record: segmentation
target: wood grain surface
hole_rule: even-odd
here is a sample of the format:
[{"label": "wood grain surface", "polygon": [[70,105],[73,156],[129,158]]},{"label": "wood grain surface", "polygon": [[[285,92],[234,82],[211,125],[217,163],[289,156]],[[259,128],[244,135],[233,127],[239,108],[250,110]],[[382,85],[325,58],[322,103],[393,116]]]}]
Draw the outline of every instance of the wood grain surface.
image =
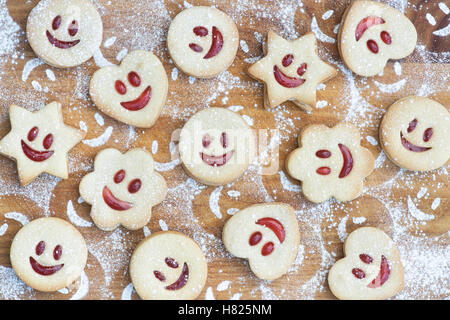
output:
[{"label": "wood grain surface", "polygon": [[[377,226],[389,234],[399,246],[405,266],[406,278],[405,289],[396,297],[400,299],[440,299],[448,297],[449,283],[448,231],[450,226],[448,165],[432,172],[419,173],[402,170],[383,157],[378,141],[378,126],[387,107],[398,99],[408,95],[425,95],[449,108],[450,37],[432,34],[448,25],[450,15],[438,5],[449,1],[383,1],[405,12],[417,28],[419,41],[413,54],[395,64],[390,60],[383,74],[369,79],[356,76],[343,66],[335,43],[318,40],[319,56],[338,68],[338,75],[318,91],[318,100],[327,105],[307,114],[290,102],[270,111],[263,109],[263,86],[245,74],[248,66],[262,56],[263,43],[270,28],[288,39],[294,39],[312,30],[336,39],[337,25],[350,1],[283,0],[279,1],[249,0],[242,1],[170,0],[95,0],[104,24],[103,41],[117,37],[111,46],[102,45],[101,50],[104,58],[117,65],[117,55],[123,50],[143,49],[152,51],[161,59],[169,77],[169,97],[161,116],[153,128],[143,130],[130,127],[102,114],[93,104],[88,95],[89,78],[101,63],[92,59],[78,67],[62,70],[43,64],[36,67],[24,82],[22,78],[26,63],[36,57],[26,41],[25,29],[27,16],[38,0],[1,0],[1,16],[13,19],[0,26],[14,31],[7,38],[13,45],[0,56],[0,138],[10,131],[8,108],[12,102],[33,111],[54,100],[62,102],[66,124],[77,127],[86,124],[88,140],[101,136],[108,127],[112,127],[112,135],[105,144],[95,147],[80,142],[70,153],[70,178],[64,181],[43,174],[26,188],[19,187],[15,162],[0,157],[0,224],[9,226],[0,239],[0,299],[70,299],[84,284],[79,280],[66,290],[50,294],[33,291],[14,277],[9,260],[9,249],[12,239],[22,224],[6,216],[10,212],[22,213],[31,220],[43,216],[56,216],[70,221],[68,211],[72,206],[79,217],[90,222],[90,206],[79,200],[78,185],[82,177],[92,170],[93,159],[100,150],[110,147],[125,151],[136,146],[155,151],[153,158],[160,163],[171,162],[170,148],[172,133],[179,128],[196,112],[208,106],[222,107],[242,106],[238,113],[245,116],[255,129],[277,129],[280,135],[279,168],[273,175],[260,175],[254,167],[234,183],[220,188],[202,186],[189,179],[180,165],[161,172],[170,187],[167,199],[155,208],[147,228],[151,233],[166,228],[183,232],[192,237],[201,245],[208,259],[208,281],[199,298],[231,299],[334,299],[326,280],[327,272],[334,262],[343,256],[343,236],[362,226]],[[363,138],[361,143],[377,157],[377,169],[367,178],[363,195],[354,201],[343,203],[332,200],[318,205],[308,202],[299,191],[299,182],[289,178],[284,170],[284,159],[297,145],[298,132],[309,123],[321,123],[331,126],[341,121],[357,124]],[[301,249],[296,263],[287,275],[273,282],[261,281],[252,274],[244,260],[231,257],[221,243],[221,228],[229,217],[228,210],[274,200],[289,203],[296,209],[301,233]],[[213,79],[202,80],[189,77],[176,69],[167,52],[166,35],[171,20],[188,5],[213,5],[229,14],[238,26],[241,42],[235,61],[228,71]],[[85,271],[89,287],[83,299],[105,299],[138,298],[129,285],[128,261],[133,249],[145,237],[142,230],[132,232],[122,228],[107,233],[95,227],[79,227],[89,246],[88,264]],[[416,209],[434,216],[430,221],[417,220],[410,212]],[[434,25],[425,17],[427,13],[434,17]],[[55,81],[49,78],[47,69],[54,73]],[[219,207],[222,218],[213,213]],[[329,18],[323,13],[333,10]],[[397,83],[397,87],[382,86]],[[219,284],[226,289],[217,290]]]}]

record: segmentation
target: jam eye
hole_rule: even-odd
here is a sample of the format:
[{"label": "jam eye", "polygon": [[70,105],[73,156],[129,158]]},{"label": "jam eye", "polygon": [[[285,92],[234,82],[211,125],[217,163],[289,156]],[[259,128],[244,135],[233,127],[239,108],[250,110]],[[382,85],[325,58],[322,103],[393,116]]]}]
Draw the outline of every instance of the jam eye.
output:
[{"label": "jam eye", "polygon": [[54,139],[54,138],[52,134],[49,134],[44,138],[43,143],[43,147],[47,150],[52,146]]},{"label": "jam eye", "polygon": [[202,144],[204,148],[208,148],[209,144],[210,146],[211,140],[210,136],[209,134],[205,134],[202,139]]},{"label": "jam eye", "polygon": [[45,246],[46,246],[44,241],[40,241],[36,246],[35,251],[36,255],[38,255],[38,256],[42,254],[45,250]]},{"label": "jam eye", "polygon": [[129,183],[128,188],[129,193],[135,193],[139,191],[142,185],[142,183],[140,179],[134,179]]},{"label": "jam eye", "polygon": [[389,45],[393,42],[392,41],[390,34],[387,31],[383,31],[380,33],[380,37],[385,44]]},{"label": "jam eye", "polygon": [[126,94],[127,90],[126,86],[122,81],[118,80],[116,80],[115,83],[115,88],[118,93],[122,95]]},{"label": "jam eye", "polygon": [[205,27],[199,26],[198,26],[194,28],[193,31],[196,36],[204,37],[208,35],[208,31]]},{"label": "jam eye", "polygon": [[302,63],[298,69],[297,68],[297,73],[299,76],[303,76],[305,73],[307,69],[307,65],[306,63]]},{"label": "jam eye", "polygon": [[78,22],[75,20],[73,20],[69,26],[68,28],[68,32],[71,37],[75,36],[78,32]]},{"label": "jam eye", "polygon": [[131,85],[135,87],[139,87],[141,83],[141,80],[139,76],[136,72],[133,71],[128,74],[128,80]]},{"label": "jam eye", "polygon": [[318,158],[323,158],[321,159],[329,158],[331,156],[331,152],[329,150],[323,149],[322,150],[318,150],[315,154]]},{"label": "jam eye", "polygon": [[117,184],[123,181],[125,177],[126,174],[124,170],[119,170],[114,176],[114,182]]},{"label": "jam eye", "polygon": [[285,67],[287,67],[291,65],[294,59],[294,58],[293,54],[287,54],[282,60],[282,65]]},{"label": "jam eye", "polygon": [[59,15],[55,17],[52,22],[52,28],[53,30],[57,30],[60,26],[62,21],[62,19],[60,15]]},{"label": "jam eye", "polygon": [[352,274],[358,279],[363,279],[365,278],[365,274],[364,271],[358,268],[353,268],[352,270]]},{"label": "jam eye", "polygon": [[360,254],[359,257],[361,261],[367,264],[371,264],[373,262],[373,258],[369,255],[365,254]]},{"label": "jam eye", "polygon": [[223,148],[227,148],[228,146],[228,138],[226,133],[224,131],[221,135],[220,141],[223,147]]},{"label": "jam eye", "polygon": [[415,130],[415,129],[417,125],[418,121],[419,120],[415,119],[411,121],[408,126],[407,131],[409,133],[410,133]]},{"label": "jam eye", "polygon": [[178,268],[179,265],[178,264],[176,260],[172,258],[168,257],[165,260],[166,265],[170,267],[171,268]]},{"label": "jam eye", "polygon": [[28,136],[27,137],[30,142],[34,141],[36,138],[39,132],[39,131],[38,127],[34,127],[28,132]]},{"label": "jam eye", "polygon": [[62,252],[62,247],[61,245],[57,245],[57,247],[56,245],[53,251],[53,256],[55,260],[59,260],[61,258]]},{"label": "jam eye", "polygon": [[427,128],[429,129],[426,129],[423,135],[423,140],[424,142],[428,142],[431,138],[433,134],[433,129],[431,128]]},{"label": "jam eye", "polygon": [[249,240],[249,244],[250,246],[254,246],[258,244],[261,241],[262,237],[262,233],[258,231],[256,231],[250,236]]}]

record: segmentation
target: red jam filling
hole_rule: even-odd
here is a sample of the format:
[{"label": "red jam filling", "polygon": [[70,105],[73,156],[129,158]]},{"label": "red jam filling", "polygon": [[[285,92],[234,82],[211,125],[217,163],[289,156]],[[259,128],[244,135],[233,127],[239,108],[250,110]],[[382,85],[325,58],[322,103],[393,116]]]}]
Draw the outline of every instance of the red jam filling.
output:
[{"label": "red jam filling", "polygon": [[389,279],[390,273],[390,267],[388,262],[385,256],[381,255],[381,260],[380,271],[376,278],[367,286],[370,288],[376,288],[381,286]]},{"label": "red jam filling", "polygon": [[39,132],[39,131],[38,127],[33,127],[29,132],[27,137],[30,142],[34,141],[36,138]]},{"label": "red jam filling", "polygon": [[168,257],[165,260],[166,265],[167,265],[171,268],[178,268],[179,265],[178,264],[176,260],[172,258]]},{"label": "red jam filling", "polygon": [[78,29],[78,24],[76,20],[73,20],[69,26],[68,28],[68,32],[71,37],[75,36],[78,32],[79,28]]},{"label": "red jam filling", "polygon": [[212,28],[212,44],[209,51],[208,52],[204,57],[204,59],[207,59],[215,57],[222,49],[224,41],[223,40],[223,36],[221,32],[214,26]]},{"label": "red jam filling", "polygon": [[371,264],[373,262],[373,258],[369,255],[365,254],[360,254],[359,256],[360,260],[367,264]]},{"label": "red jam filling", "polygon": [[410,133],[415,130],[415,129],[417,125],[418,121],[419,120],[415,119],[411,121],[408,126],[407,131],[409,133]]},{"label": "red jam filling", "polygon": [[277,82],[282,86],[288,88],[294,88],[298,87],[304,83],[305,79],[298,78],[294,77],[290,77],[286,75],[275,65],[273,70],[274,76]]},{"label": "red jam filling", "polygon": [[376,42],[373,40],[371,39],[367,41],[367,46],[368,48],[372,53],[377,54],[379,50],[378,46]]},{"label": "red jam filling", "polygon": [[139,87],[141,83],[141,80],[139,76],[136,72],[133,71],[128,74],[128,80],[132,86],[137,87]]},{"label": "red jam filling", "polygon": [[274,248],[274,243],[272,242],[268,242],[262,247],[261,252],[262,256],[266,256],[271,254],[273,252]]},{"label": "red jam filling", "polygon": [[427,151],[431,149],[431,147],[423,147],[415,145],[410,142],[404,137],[402,132],[400,132],[401,144],[402,142],[403,147],[410,151],[415,152],[423,152]]},{"label": "red jam filling", "polygon": [[208,35],[208,29],[202,26],[198,26],[193,29],[194,34],[201,37],[204,37]]},{"label": "red jam filling", "polygon": [[202,144],[204,148],[208,148],[211,142],[211,139],[209,134],[205,134],[202,139]]},{"label": "red jam filling", "polygon": [[126,202],[116,198],[109,189],[106,185],[103,189],[102,194],[105,203],[112,209],[118,211],[125,211],[133,207],[132,203]]},{"label": "red jam filling", "polygon": [[429,129],[426,129],[423,135],[423,140],[424,142],[428,142],[431,138],[433,134],[433,129],[431,128],[427,128]]},{"label": "red jam filling", "polygon": [[375,16],[370,16],[361,20],[358,24],[355,31],[355,35],[356,41],[360,41],[359,40],[362,36],[366,30],[373,26],[386,23],[385,22],[381,17]]},{"label": "red jam filling", "polygon": [[260,219],[256,221],[256,224],[264,226],[272,230],[279,240],[281,244],[282,243],[283,243],[285,239],[285,231],[284,227],[282,223],[276,219],[270,217],[266,217]]},{"label": "red jam filling", "polygon": [[365,274],[364,271],[358,268],[353,268],[352,270],[352,274],[358,279],[363,279],[365,278]]},{"label": "red jam filling", "polygon": [[319,158],[329,158],[331,156],[331,152],[329,150],[321,149],[323,150],[318,150],[315,155]]},{"label": "red jam filling", "polygon": [[322,175],[329,175],[331,173],[331,169],[328,167],[319,167],[316,171],[317,174]]},{"label": "red jam filling", "polygon": [[55,30],[59,29],[60,25],[61,25],[62,19],[60,15],[59,15],[55,17],[52,22],[52,29]]},{"label": "red jam filling", "polygon": [[262,239],[262,233],[258,231],[256,231],[250,236],[249,241],[250,246],[254,246],[258,244]]},{"label": "red jam filling", "polygon": [[50,43],[54,46],[61,49],[68,49],[76,45],[80,42],[80,40],[70,41],[63,41],[59,40],[56,38],[47,30],[46,33],[47,38]]},{"label": "red jam filling", "polygon": [[343,156],[343,165],[341,171],[339,175],[339,178],[344,178],[349,175],[353,168],[353,158],[350,151],[345,145],[341,144],[339,144],[339,149],[340,149]]},{"label": "red jam filling", "polygon": [[185,263],[184,263],[182,271],[179,278],[173,283],[172,284],[165,287],[165,289],[170,290],[178,290],[184,287],[186,284],[189,278],[189,269],[187,264]]},{"label": "red jam filling", "polygon": [[43,143],[43,147],[48,150],[52,146],[54,139],[53,135],[51,134],[49,134],[44,138]]},{"label": "red jam filling", "polygon": [[297,73],[299,76],[303,76],[305,73],[307,69],[307,65],[306,63],[302,63],[298,69],[297,68]]},{"label": "red jam filling", "polygon": [[194,43],[190,43],[189,46],[193,51],[198,53],[203,51],[203,48],[200,46]]},{"label": "red jam filling", "polygon": [[292,63],[294,59],[294,58],[293,54],[287,54],[282,60],[282,65],[285,67],[287,67],[292,64]]},{"label": "red jam filling", "polygon": [[123,181],[125,177],[126,174],[124,170],[119,170],[114,176],[114,182],[117,184]]},{"label": "red jam filling", "polygon": [[35,251],[36,255],[38,255],[38,256],[42,254],[45,250],[45,246],[46,246],[44,241],[40,241],[36,246]]},{"label": "red jam filling", "polygon": [[127,90],[126,86],[122,81],[118,80],[116,80],[115,83],[115,88],[118,93],[122,95],[126,94]]},{"label": "red jam filling", "polygon": [[383,31],[380,33],[380,37],[385,44],[389,45],[393,42],[392,41],[390,34],[387,31]]},{"label": "red jam filling", "polygon": [[139,179],[135,179],[131,181],[128,186],[128,191],[131,193],[135,193],[139,191],[142,185],[142,181]]},{"label": "red jam filling", "polygon": [[56,245],[53,252],[53,256],[55,260],[59,260],[61,258],[62,254],[62,247],[61,245],[57,245],[57,247]]},{"label": "red jam filling", "polygon": [[39,151],[35,150],[30,147],[22,140],[21,141],[21,146],[24,153],[27,157],[29,159],[36,162],[42,162],[50,158],[54,153],[54,151]]},{"label": "red jam filling", "polygon": [[144,108],[149,102],[151,98],[151,86],[148,86],[142,93],[139,97],[134,100],[126,102],[121,102],[120,104],[126,109],[130,111],[138,111]]}]

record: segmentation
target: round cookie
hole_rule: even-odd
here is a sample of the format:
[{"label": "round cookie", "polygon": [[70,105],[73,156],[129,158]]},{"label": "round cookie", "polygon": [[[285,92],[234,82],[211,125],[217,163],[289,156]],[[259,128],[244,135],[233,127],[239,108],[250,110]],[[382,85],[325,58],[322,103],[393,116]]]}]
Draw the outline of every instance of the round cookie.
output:
[{"label": "round cookie", "polygon": [[163,231],[151,235],[140,242],[132,255],[130,263],[130,274],[133,285],[136,291],[141,298],[147,300],[184,300],[195,299],[201,292],[206,282],[207,276],[207,264],[206,259],[201,249],[196,242],[182,233],[170,231]]},{"label": "round cookie", "polygon": [[237,52],[239,44],[239,37],[238,30],[234,22],[223,12],[213,7],[201,6],[197,6],[181,11],[173,20],[169,28],[167,42],[169,53],[175,64],[184,72],[190,75],[201,78],[211,78],[226,70],[232,64]]},{"label": "round cookie", "polygon": [[156,122],[166,101],[168,89],[168,79],[164,67],[158,58],[151,53],[143,50],[136,50],[128,54],[123,60],[120,66],[107,66],[96,71],[91,79],[89,91],[91,98],[100,110],[117,120],[141,128],[149,128]]},{"label": "round cookie", "polygon": [[251,206],[238,212],[229,219],[224,226],[222,238],[225,246],[229,252],[235,256],[248,259],[250,267],[257,277],[266,280],[273,280],[278,278],[285,274],[297,257],[300,240],[300,236],[298,222],[293,208],[289,205],[282,203],[265,203]]},{"label": "round cookie", "polygon": [[343,300],[377,300],[386,299],[393,296],[402,290],[404,285],[404,273],[400,255],[395,243],[380,229],[372,227],[363,227],[352,232],[345,241],[344,246],[344,251],[345,257],[337,261],[330,270],[328,276],[328,283],[331,290],[336,297]]},{"label": "round cookie", "polygon": [[10,251],[10,258],[12,266],[18,277],[28,285],[37,290],[47,292],[51,292],[59,290],[69,285],[79,278],[86,264],[88,252],[84,238],[81,234],[73,225],[66,221],[55,217],[38,218],[30,222],[20,229],[13,239]]},{"label": "round cookie", "polygon": [[28,17],[26,31],[29,43],[36,55],[52,66],[63,68],[72,67],[79,65],[91,58],[100,47],[103,35],[103,27],[100,15],[90,0],[42,0],[33,9]]},{"label": "round cookie", "polygon": [[254,134],[252,130],[241,116],[234,112],[223,108],[207,108],[197,113],[188,120],[181,131],[179,145],[180,158],[185,169],[192,177],[201,182],[208,185],[223,185],[231,182],[243,174],[249,166],[256,152],[256,142]]},{"label": "round cookie", "polygon": [[414,26],[408,18],[398,10],[380,2],[372,1],[353,1],[344,14],[338,36],[338,47],[340,55],[347,67],[360,76],[374,76],[382,72],[386,64],[389,59],[401,59],[409,55],[414,51],[417,41],[417,32]]},{"label": "round cookie", "polygon": [[408,170],[425,171],[436,169],[446,164],[450,156],[450,114],[446,108],[437,102],[427,98],[415,96],[411,96],[399,100],[389,107],[381,122],[379,135],[381,144],[387,156],[397,165]]}]

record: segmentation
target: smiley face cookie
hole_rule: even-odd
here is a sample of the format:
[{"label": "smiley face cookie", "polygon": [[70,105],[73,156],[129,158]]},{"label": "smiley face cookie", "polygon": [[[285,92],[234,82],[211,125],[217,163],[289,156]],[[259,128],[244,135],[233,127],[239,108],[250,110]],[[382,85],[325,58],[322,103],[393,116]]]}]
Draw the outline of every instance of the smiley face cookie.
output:
[{"label": "smiley face cookie", "polygon": [[195,299],[201,292],[205,284],[207,276],[207,264],[206,259],[201,249],[195,241],[181,233],[170,231],[164,231],[153,234],[141,241],[133,253],[131,258],[129,270],[132,282],[134,287],[141,298],[147,300],[184,300]]},{"label": "smiley face cookie", "polygon": [[332,128],[322,125],[310,125],[303,130],[299,138],[299,148],[290,153],[286,160],[286,169],[293,178],[302,181],[302,192],[310,201],[318,203],[333,197],[340,201],[349,201],[358,197],[363,189],[363,179],[373,171],[374,165],[374,158],[370,151],[360,145],[360,135],[358,130],[355,126],[345,123],[341,123]]},{"label": "smiley face cookie", "polygon": [[201,78],[211,78],[226,70],[232,64],[237,52],[239,44],[239,37],[238,30],[234,22],[223,12],[213,7],[197,6],[181,11],[173,20],[169,28],[167,42],[169,53],[175,64],[184,72],[190,75]]},{"label": "smiley face cookie", "polygon": [[286,204],[280,203],[266,203],[251,206],[233,215],[226,223],[223,230],[223,242],[228,251],[235,256],[248,259],[250,267],[257,277],[266,280],[273,280],[278,278],[285,274],[294,261],[298,253],[300,238],[299,228],[297,218],[292,207]]},{"label": "smiley face cookie", "polygon": [[386,154],[395,164],[408,170],[425,171],[436,169],[446,164],[450,156],[450,114],[445,107],[437,102],[427,98],[415,96],[411,96],[399,100],[389,107],[380,125],[380,142]]},{"label": "smiley face cookie", "polygon": [[64,125],[61,104],[57,102],[52,102],[39,111],[31,112],[21,107],[12,104],[9,111],[11,124],[11,130],[0,142],[0,153],[16,160],[20,181],[22,185],[26,185],[42,173],[45,172],[64,179],[68,179],[68,166],[67,153],[84,138],[86,132]]},{"label": "smiley face cookie", "polygon": [[248,73],[256,79],[265,83],[265,104],[266,108],[273,108],[286,101],[291,101],[300,107],[310,112],[316,103],[316,93],[317,85],[335,76],[336,74],[336,69],[330,65],[322,61],[317,54],[317,50],[316,39],[313,33],[309,33],[295,40],[289,41],[284,39],[272,31],[269,31],[266,53],[265,57],[254,64],[248,69]]},{"label": "smiley face cookie", "polygon": [[186,171],[193,177],[203,183],[209,185],[223,185],[231,182],[243,174],[249,166],[255,154],[256,148],[256,142],[254,134],[243,118],[234,112],[223,108],[207,108],[197,113],[189,119],[183,128],[180,134],[179,150],[181,160]]},{"label": "smiley face cookie", "polygon": [[33,9],[28,17],[26,30],[29,43],[33,50],[39,57],[52,66],[63,68],[71,67],[79,65],[91,58],[99,48],[101,44],[103,33],[103,28],[101,18],[91,1],[87,0],[42,0]]},{"label": "smiley face cookie", "polygon": [[399,252],[395,244],[382,230],[372,227],[363,227],[352,232],[345,241],[344,248],[345,257],[335,263],[329,272],[328,279],[328,283],[331,290],[336,297],[343,300],[377,300],[386,299],[393,296],[402,290],[404,285],[404,272]]},{"label": "smiley face cookie", "polygon": [[97,154],[94,164],[94,171],[82,178],[79,187],[80,196],[87,202],[92,205],[91,212],[91,217],[96,225],[103,230],[110,231],[121,225],[130,230],[138,230],[147,224],[151,217],[152,207],[163,201],[167,192],[167,186],[163,177],[154,171],[153,159],[150,153],[143,149],[133,149],[123,154],[112,148],[102,150]]},{"label": "smiley face cookie", "polygon": [[20,229],[13,239],[10,251],[10,258],[13,269],[22,281],[36,290],[47,292],[52,292],[63,288],[69,285],[79,278],[86,265],[88,251],[83,237],[79,231],[71,224],[64,220],[53,217],[35,219]]},{"label": "smiley face cookie", "polygon": [[338,37],[338,46],[340,54],[344,62],[352,71],[361,76],[374,76],[382,72],[386,64],[389,59],[401,59],[409,55],[413,52],[417,42],[417,32],[414,26],[408,18],[399,11],[383,3],[372,1],[354,1],[349,7],[344,14]]},{"label": "smiley face cookie", "polygon": [[137,50],[128,54],[123,60],[120,66],[107,66],[95,72],[90,82],[90,96],[99,109],[110,116],[118,120],[137,127],[148,128],[154,124],[159,116],[166,101],[168,89],[168,79],[164,67],[158,58],[151,53],[143,50]]}]

